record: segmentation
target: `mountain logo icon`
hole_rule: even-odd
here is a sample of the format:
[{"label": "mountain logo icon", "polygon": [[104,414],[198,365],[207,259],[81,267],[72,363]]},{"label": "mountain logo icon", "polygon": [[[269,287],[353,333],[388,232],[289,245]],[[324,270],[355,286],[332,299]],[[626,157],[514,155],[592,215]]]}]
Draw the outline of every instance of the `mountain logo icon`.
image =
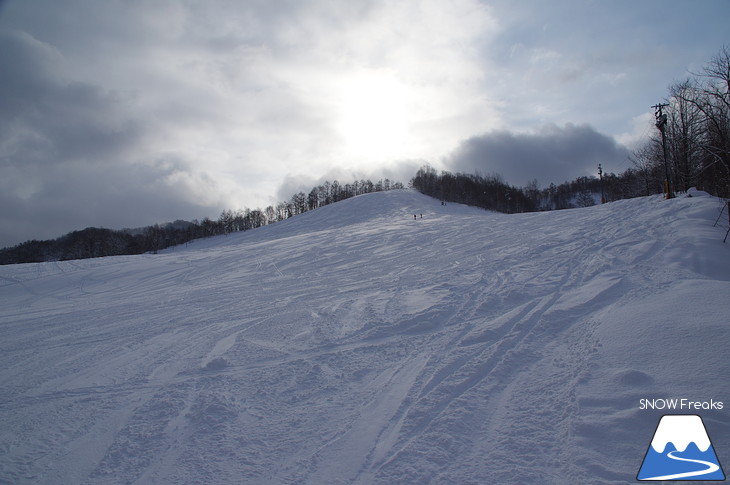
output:
[{"label": "mountain logo icon", "polygon": [[725,480],[725,475],[717,457],[701,417],[697,415],[665,415],[660,419],[637,476],[638,481],[659,481],[682,480],[721,481]]}]

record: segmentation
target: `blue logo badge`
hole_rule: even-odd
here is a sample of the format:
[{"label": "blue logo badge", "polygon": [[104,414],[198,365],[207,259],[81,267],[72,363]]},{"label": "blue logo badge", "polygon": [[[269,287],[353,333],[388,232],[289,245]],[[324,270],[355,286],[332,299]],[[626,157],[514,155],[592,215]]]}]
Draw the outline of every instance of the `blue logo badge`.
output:
[{"label": "blue logo badge", "polygon": [[645,456],[637,477],[638,481],[665,481],[676,480],[721,481],[725,480],[725,476],[717,457],[701,417],[697,415],[666,415],[661,418]]}]

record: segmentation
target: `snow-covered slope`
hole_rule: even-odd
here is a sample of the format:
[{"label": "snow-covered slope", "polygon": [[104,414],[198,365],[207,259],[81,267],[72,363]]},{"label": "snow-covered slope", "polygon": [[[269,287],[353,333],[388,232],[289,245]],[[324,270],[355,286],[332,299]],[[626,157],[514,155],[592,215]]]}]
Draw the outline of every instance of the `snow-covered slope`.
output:
[{"label": "snow-covered slope", "polygon": [[721,463],[730,463],[730,359],[726,358],[730,336],[730,247],[722,244],[724,229],[712,226],[720,203],[702,194],[666,201],[658,197],[622,201],[586,209],[518,215],[497,214],[434,200],[408,190],[359,196],[255,231],[194,242],[164,254],[0,267],[0,483],[41,484],[204,483],[208,484],[619,483],[633,482],[663,410],[642,409],[641,399],[683,398],[695,402],[724,401],[724,409],[675,411],[702,415]]}]

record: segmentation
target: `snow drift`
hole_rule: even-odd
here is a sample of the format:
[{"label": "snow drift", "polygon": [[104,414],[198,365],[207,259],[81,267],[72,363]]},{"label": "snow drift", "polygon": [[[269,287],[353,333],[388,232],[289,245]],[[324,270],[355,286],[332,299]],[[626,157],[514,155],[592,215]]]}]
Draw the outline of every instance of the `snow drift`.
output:
[{"label": "snow drift", "polygon": [[730,249],[721,243],[725,229],[713,226],[720,202],[703,194],[670,200],[650,197],[561,212],[504,215],[437,201],[411,191],[390,191],[357,197],[254,231],[200,241],[159,254],[1,267],[0,279],[0,483],[39,484],[205,483],[209,484],[582,483],[632,483],[663,410],[640,409],[640,399],[668,398],[725,401],[726,408],[701,411],[721,463],[730,463],[730,361],[727,357],[730,280]]}]

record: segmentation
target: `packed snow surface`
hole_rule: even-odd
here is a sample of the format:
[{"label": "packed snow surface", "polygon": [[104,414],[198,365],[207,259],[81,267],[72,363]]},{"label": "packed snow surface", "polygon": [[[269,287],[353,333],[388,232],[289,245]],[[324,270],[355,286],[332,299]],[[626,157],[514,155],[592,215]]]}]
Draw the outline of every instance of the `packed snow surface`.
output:
[{"label": "packed snow surface", "polygon": [[[721,243],[727,226],[712,227],[722,203],[704,193],[668,200],[656,196],[558,212],[504,215],[435,200],[405,189],[356,197],[253,231],[203,240],[159,254],[0,267],[0,484],[418,484],[633,483],[661,414],[701,414],[721,463],[730,464],[730,325],[730,245]],[[643,409],[642,401],[676,399],[702,404],[692,409]]]}]

